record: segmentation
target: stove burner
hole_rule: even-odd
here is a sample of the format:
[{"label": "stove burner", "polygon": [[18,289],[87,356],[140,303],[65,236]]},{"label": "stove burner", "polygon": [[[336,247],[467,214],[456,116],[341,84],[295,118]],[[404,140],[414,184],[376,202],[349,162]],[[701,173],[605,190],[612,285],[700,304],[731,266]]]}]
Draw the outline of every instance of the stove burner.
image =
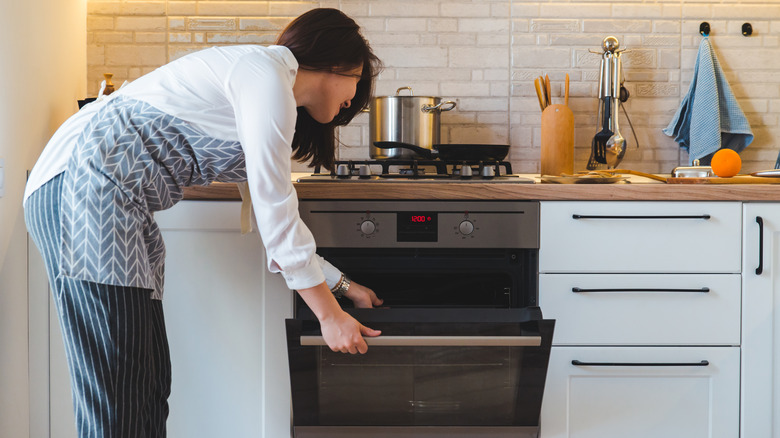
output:
[{"label": "stove burner", "polygon": [[[409,179],[467,179],[471,178],[484,179],[491,179],[512,174],[511,163],[504,161],[496,161],[492,162],[472,161],[409,160],[389,159],[391,160],[360,160],[336,161],[335,166],[336,170],[329,173],[323,173],[320,165],[316,166],[312,176],[330,176],[339,179],[350,179],[356,176],[360,179],[386,178]],[[374,172],[371,166],[381,168],[378,173]],[[391,171],[391,167],[398,168]]]},{"label": "stove burner", "polygon": [[[401,168],[403,169],[399,169],[398,174],[401,175],[410,175],[414,176],[415,174],[415,170],[411,168]],[[425,170],[424,168],[422,169],[417,169],[417,175],[425,175]]]},{"label": "stove burner", "polygon": [[313,174],[298,178],[297,182],[332,182],[347,183],[351,182],[394,183],[398,182],[421,183],[438,183],[442,182],[463,183],[534,183],[534,179],[513,175],[511,164],[505,161],[453,161],[410,159],[391,159],[387,160],[351,160],[334,162],[335,171],[323,171],[320,166],[316,166]]}]

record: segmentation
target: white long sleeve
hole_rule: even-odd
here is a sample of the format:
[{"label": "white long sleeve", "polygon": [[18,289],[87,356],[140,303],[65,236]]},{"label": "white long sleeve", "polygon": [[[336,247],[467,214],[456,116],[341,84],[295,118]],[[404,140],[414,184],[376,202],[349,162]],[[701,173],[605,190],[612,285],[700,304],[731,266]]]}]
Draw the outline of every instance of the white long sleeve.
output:
[{"label": "white long sleeve", "polygon": [[[297,114],[293,90],[298,64],[289,49],[279,46],[268,47],[243,45],[228,47],[216,47],[187,55],[136,80],[114,93],[143,101],[190,124],[205,134],[217,139],[240,142],[245,156],[247,178],[260,234],[266,247],[269,270],[282,273],[290,289],[304,289],[325,282],[323,267],[330,272],[336,268],[321,263],[317,255],[314,237],[299,217],[297,196],[291,181],[291,146]],[[38,187],[63,171],[73,150],[73,138],[83,130],[94,110],[98,112],[103,102],[86,108],[67,121],[61,132],[50,141],[34,169],[26,191],[28,195]]]}]

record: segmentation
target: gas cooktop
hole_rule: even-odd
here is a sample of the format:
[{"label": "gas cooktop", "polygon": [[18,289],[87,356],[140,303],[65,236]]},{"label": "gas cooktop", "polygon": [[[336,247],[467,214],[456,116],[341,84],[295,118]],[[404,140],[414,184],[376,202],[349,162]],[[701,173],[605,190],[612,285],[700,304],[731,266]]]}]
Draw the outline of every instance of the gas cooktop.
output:
[{"label": "gas cooktop", "polygon": [[472,162],[464,161],[452,162],[437,160],[391,160],[337,161],[335,165],[335,171],[327,172],[322,172],[319,166],[315,167],[314,173],[297,179],[298,182],[330,182],[341,183],[354,182],[389,183],[409,182],[427,183],[534,183],[532,179],[521,177],[512,173],[511,164],[505,161],[495,162]]}]

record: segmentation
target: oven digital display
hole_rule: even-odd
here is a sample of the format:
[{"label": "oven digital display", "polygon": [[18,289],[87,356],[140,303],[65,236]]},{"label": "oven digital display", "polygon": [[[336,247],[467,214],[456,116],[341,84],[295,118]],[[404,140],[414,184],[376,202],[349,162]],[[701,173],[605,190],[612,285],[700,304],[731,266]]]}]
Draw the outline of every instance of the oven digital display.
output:
[{"label": "oven digital display", "polygon": [[402,242],[438,242],[438,220],[437,213],[427,212],[397,212],[397,241]]}]

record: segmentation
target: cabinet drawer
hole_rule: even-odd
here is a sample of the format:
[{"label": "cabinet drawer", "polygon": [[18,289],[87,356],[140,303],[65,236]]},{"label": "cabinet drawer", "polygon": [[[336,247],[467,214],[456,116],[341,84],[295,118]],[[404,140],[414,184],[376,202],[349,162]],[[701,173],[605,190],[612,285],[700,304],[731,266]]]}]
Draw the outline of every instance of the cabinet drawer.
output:
[{"label": "cabinet drawer", "polygon": [[[739,367],[740,353],[738,347],[687,347],[683,348],[629,347],[596,348],[592,347],[553,347],[550,359],[541,416],[541,438],[627,438],[689,437],[732,438],[739,436]],[[573,361],[585,362],[592,365],[573,365]]]},{"label": "cabinet drawer", "polygon": [[540,274],[539,279],[539,304],[546,318],[557,319],[553,345],[740,345],[741,276],[737,274]]},{"label": "cabinet drawer", "polygon": [[709,202],[541,202],[540,272],[629,272],[684,273],[702,272],[735,273],[741,270],[741,205],[737,203]]}]

